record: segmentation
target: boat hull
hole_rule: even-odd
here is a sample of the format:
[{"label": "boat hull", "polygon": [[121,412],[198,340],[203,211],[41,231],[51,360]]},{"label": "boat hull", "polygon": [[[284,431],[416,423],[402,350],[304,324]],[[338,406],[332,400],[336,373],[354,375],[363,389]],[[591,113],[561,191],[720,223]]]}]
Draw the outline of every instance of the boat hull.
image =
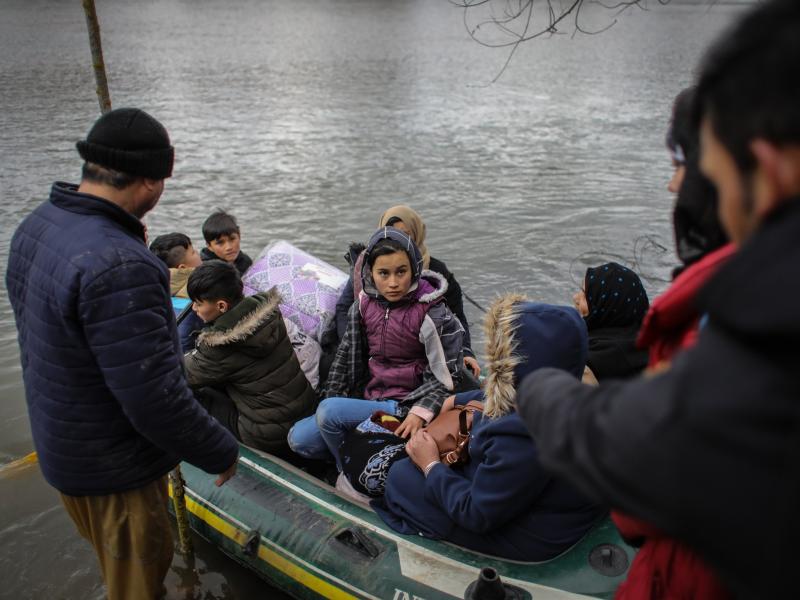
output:
[{"label": "boat hull", "polygon": [[191,527],[230,557],[269,581],[271,585],[296,598],[387,598],[395,600],[430,600],[463,598],[465,590],[484,566],[496,569],[505,582],[525,590],[524,596],[538,600],[564,600],[585,597],[610,598],[626,572],[635,551],[624,544],[609,520],[597,526],[581,542],[554,560],[538,563],[522,563],[494,558],[431,539],[398,534],[386,526],[374,512],[345,498],[333,488],[281,460],[242,446],[237,475],[223,486],[215,487],[213,477],[185,463],[181,467],[186,484],[186,497]]}]

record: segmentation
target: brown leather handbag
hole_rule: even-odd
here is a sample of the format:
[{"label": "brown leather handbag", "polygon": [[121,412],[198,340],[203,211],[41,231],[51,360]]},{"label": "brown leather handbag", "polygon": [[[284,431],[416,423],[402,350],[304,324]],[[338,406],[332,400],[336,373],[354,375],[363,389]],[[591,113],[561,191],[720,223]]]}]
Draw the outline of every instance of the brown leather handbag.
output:
[{"label": "brown leather handbag", "polygon": [[465,463],[469,461],[468,445],[470,438],[471,423],[467,425],[467,415],[477,411],[482,412],[483,408],[482,403],[474,400],[464,405],[460,405],[442,412],[429,423],[425,429],[434,439],[439,450],[440,460],[446,465],[451,466]]}]

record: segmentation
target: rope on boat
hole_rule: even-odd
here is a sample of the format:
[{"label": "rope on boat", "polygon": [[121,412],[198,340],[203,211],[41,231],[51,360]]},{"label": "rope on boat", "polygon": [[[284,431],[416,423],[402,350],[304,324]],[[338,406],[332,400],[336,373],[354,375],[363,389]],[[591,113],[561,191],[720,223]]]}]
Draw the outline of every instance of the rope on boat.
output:
[{"label": "rope on boat", "polygon": [[37,463],[38,461],[38,457],[36,452],[32,452],[21,458],[12,461],[0,467],[0,476],[4,477],[13,475]]},{"label": "rope on boat", "polygon": [[487,312],[487,309],[482,306],[477,302],[471,298],[468,294],[462,290],[462,293],[463,297],[467,299],[467,300],[481,311],[485,313]]}]

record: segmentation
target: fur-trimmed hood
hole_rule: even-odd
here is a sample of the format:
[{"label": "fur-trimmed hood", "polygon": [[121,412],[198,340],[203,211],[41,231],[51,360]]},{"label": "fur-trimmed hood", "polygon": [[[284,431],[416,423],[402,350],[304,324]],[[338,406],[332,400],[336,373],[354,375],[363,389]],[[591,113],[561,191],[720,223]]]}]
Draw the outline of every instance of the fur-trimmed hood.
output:
[{"label": "fur-trimmed hood", "polygon": [[490,417],[500,417],[514,410],[517,387],[525,376],[542,367],[553,367],[563,369],[580,379],[586,363],[588,348],[588,333],[583,319],[573,307],[550,305],[528,301],[523,295],[509,294],[499,298],[493,303],[484,320],[486,340],[487,376],[484,391],[486,400],[484,413]]},{"label": "fur-trimmed hood", "polygon": [[254,337],[263,327],[267,323],[275,318],[276,314],[280,316],[279,308],[282,298],[275,287],[268,291],[244,298],[230,311],[224,314],[201,332],[197,341],[198,346],[217,347],[245,342]]}]

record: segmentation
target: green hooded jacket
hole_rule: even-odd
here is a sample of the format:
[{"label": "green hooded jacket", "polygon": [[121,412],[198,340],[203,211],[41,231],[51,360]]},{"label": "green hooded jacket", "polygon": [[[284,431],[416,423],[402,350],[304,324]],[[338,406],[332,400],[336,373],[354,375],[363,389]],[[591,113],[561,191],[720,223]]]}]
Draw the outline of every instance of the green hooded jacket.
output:
[{"label": "green hooded jacket", "polygon": [[314,413],[316,406],[315,393],[304,375],[287,334],[285,323],[279,309],[281,297],[274,288],[266,292],[247,297],[204,329],[198,337],[196,349],[185,356],[187,378],[192,387],[212,386],[223,389],[236,404],[239,414],[238,426],[241,441],[249,446],[269,452],[277,452],[288,448],[286,440],[288,432],[295,422]]}]

